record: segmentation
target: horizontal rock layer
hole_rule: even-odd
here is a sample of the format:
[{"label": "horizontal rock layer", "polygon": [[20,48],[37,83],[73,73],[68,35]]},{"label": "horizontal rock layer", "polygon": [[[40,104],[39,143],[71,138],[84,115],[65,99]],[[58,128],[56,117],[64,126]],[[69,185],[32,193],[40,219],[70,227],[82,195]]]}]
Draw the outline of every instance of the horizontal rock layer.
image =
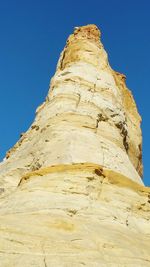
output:
[{"label": "horizontal rock layer", "polygon": [[23,177],[16,191],[11,194],[2,201],[0,209],[0,251],[1,257],[0,266],[4,267],[13,266],[18,267],[22,266],[26,267],[33,266],[47,266],[51,267],[56,266],[63,267],[76,266],[105,266],[139,266],[150,267],[150,257],[149,253],[150,243],[150,189],[146,188],[119,174],[95,164],[83,163],[85,164],[62,165],[43,168],[29,173]]}]

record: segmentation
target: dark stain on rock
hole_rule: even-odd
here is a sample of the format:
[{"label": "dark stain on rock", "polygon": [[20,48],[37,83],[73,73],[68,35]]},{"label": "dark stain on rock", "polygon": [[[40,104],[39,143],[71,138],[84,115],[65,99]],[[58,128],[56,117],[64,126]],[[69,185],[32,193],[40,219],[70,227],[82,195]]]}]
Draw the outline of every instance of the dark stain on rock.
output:
[{"label": "dark stain on rock", "polygon": [[99,169],[95,169],[94,171],[96,175],[105,177],[104,173],[103,175],[103,171],[100,167]]},{"label": "dark stain on rock", "polygon": [[0,194],[4,193],[5,189],[4,188],[0,188]]}]

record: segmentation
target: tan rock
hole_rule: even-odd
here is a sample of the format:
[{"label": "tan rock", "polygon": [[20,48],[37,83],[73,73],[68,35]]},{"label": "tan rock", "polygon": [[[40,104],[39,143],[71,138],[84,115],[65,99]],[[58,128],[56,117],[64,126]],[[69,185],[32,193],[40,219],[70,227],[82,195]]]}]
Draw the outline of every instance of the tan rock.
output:
[{"label": "tan rock", "polygon": [[94,24],[81,27],[77,27],[68,40],[66,46],[61,54],[54,77],[52,78],[49,92],[45,102],[37,109],[35,120],[27,132],[22,134],[17,144],[7,153],[6,158],[0,165],[1,188],[0,211],[0,251],[1,255],[0,266],[5,267],[18,267],[41,266],[45,267],[96,266],[115,266],[121,267],[130,266],[150,266],[150,188],[145,187],[141,179],[142,171],[142,141],[140,125],[141,120],[131,93],[125,85],[125,76],[112,70],[108,62],[107,55],[100,41],[100,32]]}]

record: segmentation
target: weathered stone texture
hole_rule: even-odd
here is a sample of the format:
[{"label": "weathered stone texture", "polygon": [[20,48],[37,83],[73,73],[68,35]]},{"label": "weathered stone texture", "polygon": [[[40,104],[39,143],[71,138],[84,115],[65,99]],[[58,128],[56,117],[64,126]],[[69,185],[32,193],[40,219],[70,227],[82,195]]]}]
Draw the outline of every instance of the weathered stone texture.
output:
[{"label": "weathered stone texture", "polygon": [[116,266],[120,267],[131,266],[141,266],[150,267],[150,188],[144,187],[142,180],[142,141],[140,125],[141,119],[138,113],[132,94],[126,87],[124,75],[114,71],[109,65],[107,55],[100,40],[100,32],[94,24],[81,27],[77,27],[74,32],[69,38],[58,62],[56,72],[51,81],[48,95],[45,102],[37,109],[35,120],[27,132],[22,134],[17,144],[6,154],[6,158],[0,165],[1,198],[0,203],[0,266],[5,267],[34,266],[39,267],[102,266]]}]

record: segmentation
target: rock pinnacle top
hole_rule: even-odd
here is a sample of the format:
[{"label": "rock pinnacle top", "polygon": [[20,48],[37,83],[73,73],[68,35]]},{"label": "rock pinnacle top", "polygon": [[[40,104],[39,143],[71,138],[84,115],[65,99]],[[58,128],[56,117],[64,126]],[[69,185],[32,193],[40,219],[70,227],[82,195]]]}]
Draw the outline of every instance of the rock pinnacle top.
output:
[{"label": "rock pinnacle top", "polygon": [[79,27],[75,27],[74,34],[69,37],[68,42],[71,41],[72,37],[76,39],[80,38],[87,39],[94,42],[94,43],[99,44],[101,33],[97,26],[93,24],[90,24],[85,26]]}]

